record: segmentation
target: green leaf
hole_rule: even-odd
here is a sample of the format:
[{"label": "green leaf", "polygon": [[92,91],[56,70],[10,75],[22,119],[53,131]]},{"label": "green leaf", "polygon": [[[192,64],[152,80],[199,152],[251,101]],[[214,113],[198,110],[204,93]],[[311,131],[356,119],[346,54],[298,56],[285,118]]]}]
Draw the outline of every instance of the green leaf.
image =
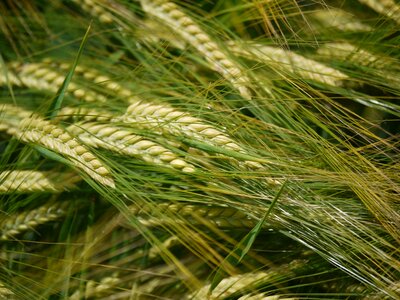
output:
[{"label": "green leaf", "polygon": [[187,144],[188,145],[192,146],[205,151],[223,154],[227,156],[232,157],[237,159],[246,160],[263,163],[270,163],[270,161],[251,155],[245,154],[235,151],[212,145],[199,141],[193,139],[185,138],[179,138],[182,142]]},{"label": "green leaf", "polygon": [[45,157],[58,162],[65,165],[72,166],[71,162],[58,154],[52,151],[40,146],[36,145],[34,145],[33,148],[43,155]]},{"label": "green leaf", "polygon": [[3,69],[4,76],[6,80],[7,86],[14,104],[16,105],[17,103],[13,90],[11,83],[9,81],[7,69],[7,67],[4,61],[3,57],[0,52],[0,69]]},{"label": "green leaf", "polygon": [[82,54],[84,48],[88,39],[89,33],[91,29],[91,23],[90,23],[83,38],[81,43],[76,57],[67,75],[57,93],[56,96],[51,104],[49,109],[48,112],[49,119],[53,119],[57,116],[58,112],[60,109],[66,92],[69,84],[73,76],[76,67]]},{"label": "green leaf", "polygon": [[256,225],[237,245],[231,252],[224,260],[221,265],[216,272],[214,277],[211,283],[209,293],[211,293],[222,280],[225,277],[226,273],[223,268],[224,266],[228,265],[235,266],[239,264],[246,255],[251,248],[258,235],[271,212],[277,201],[280,197],[286,185],[287,181],[285,181],[282,185],[280,189],[273,200],[268,210],[260,221]]}]

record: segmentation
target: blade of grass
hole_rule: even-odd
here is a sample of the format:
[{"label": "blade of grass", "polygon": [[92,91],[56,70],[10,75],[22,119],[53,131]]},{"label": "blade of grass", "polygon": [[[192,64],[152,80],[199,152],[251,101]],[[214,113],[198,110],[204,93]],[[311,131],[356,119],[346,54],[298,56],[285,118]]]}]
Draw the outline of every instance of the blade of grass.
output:
[{"label": "blade of grass", "polygon": [[43,147],[36,145],[33,148],[35,149],[45,157],[58,162],[65,165],[70,166],[70,167],[73,166],[70,161],[66,159],[54,152]]},{"label": "blade of grass", "polygon": [[49,119],[54,119],[56,116],[61,107],[66,91],[75,71],[75,69],[83,52],[83,50],[87,42],[90,30],[91,30],[91,23],[90,23],[83,38],[79,48],[78,52],[72,65],[67,75],[58,91],[49,108],[48,113]]},{"label": "blade of grass", "polygon": [[0,52],[0,65],[1,67],[4,71],[4,75],[6,79],[8,89],[10,93],[10,95],[13,101],[14,105],[16,105],[17,104],[15,96],[13,90],[12,86],[9,81],[8,76],[7,67],[4,61],[3,57]]},{"label": "blade of grass", "polygon": [[232,157],[241,160],[246,160],[263,163],[270,163],[270,161],[251,155],[246,154],[216,146],[204,143],[203,142],[190,139],[186,138],[177,138],[181,141],[186,144],[197,148],[206,151],[223,154],[229,157]]},{"label": "blade of grass", "polygon": [[225,277],[226,273],[223,269],[223,266],[229,264],[227,265],[235,266],[239,264],[246,255],[252,246],[267,219],[271,212],[281,195],[286,185],[287,181],[285,181],[276,195],[267,211],[263,217],[256,225],[237,245],[232,251],[224,260],[221,265],[215,273],[215,275],[212,280],[209,291],[209,295],[213,291],[222,280]]}]

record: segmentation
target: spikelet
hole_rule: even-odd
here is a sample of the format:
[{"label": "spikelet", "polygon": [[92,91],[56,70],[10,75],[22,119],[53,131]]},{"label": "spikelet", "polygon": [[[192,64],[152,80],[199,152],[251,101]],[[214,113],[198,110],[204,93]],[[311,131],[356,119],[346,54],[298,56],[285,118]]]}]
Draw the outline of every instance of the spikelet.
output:
[{"label": "spikelet", "polygon": [[87,145],[94,147],[98,147],[110,150],[125,155],[139,157],[145,161],[151,163],[158,165],[163,165],[184,171],[185,172],[193,172],[195,171],[194,167],[178,157],[172,152],[166,148],[152,141],[144,139],[142,136],[132,134],[130,131],[108,124],[104,124],[93,122],[75,124],[69,127],[68,131],[72,133]]},{"label": "spikelet", "polygon": [[65,106],[59,111],[55,119],[57,121],[73,119],[76,120],[105,122],[110,121],[116,116],[107,111],[97,109],[82,107],[71,107]]},{"label": "spikelet", "polygon": [[144,41],[145,43],[156,44],[161,42],[159,41],[166,41],[175,48],[183,50],[187,47],[187,43],[178,36],[172,32],[168,27],[166,28],[160,25],[160,23],[156,20],[147,18],[143,20],[143,27],[135,29],[135,35],[140,41]]},{"label": "spikelet", "polygon": [[397,24],[400,24],[400,6],[393,0],[359,0],[359,2],[370,7],[370,8],[374,10],[378,13],[383,15],[394,20]]},{"label": "spikelet", "polygon": [[[138,102],[129,106],[126,113],[122,117],[114,119],[127,123],[139,123],[144,127],[151,128],[154,130],[163,131],[178,136],[184,135],[194,139],[202,141],[228,150],[246,154],[246,151],[227,135],[214,127],[205,123],[200,119],[192,116],[188,113],[177,110],[165,104],[159,105],[155,104]],[[256,168],[263,168],[258,162],[246,161],[246,163],[249,167]]]},{"label": "spikelet", "polygon": [[96,282],[92,280],[90,280],[86,283],[84,291],[77,290],[67,299],[71,300],[76,300],[94,298],[99,299],[97,298],[103,297],[108,294],[112,292],[112,290],[122,281],[115,275],[103,278],[100,282]]},{"label": "spikelet", "polygon": [[368,25],[358,21],[352,14],[341,9],[335,8],[317,10],[310,16],[323,25],[324,29],[331,27],[345,32],[363,32],[372,31],[372,27]]},{"label": "spikelet", "polygon": [[68,172],[64,172],[48,171],[46,172],[34,170],[15,170],[11,171],[6,171],[0,172],[0,194],[5,193],[16,193],[42,192],[46,191],[51,192],[61,192],[75,188],[75,183],[79,182],[81,179],[76,173]]},{"label": "spikelet", "polygon": [[279,70],[283,68],[290,72],[298,75],[305,79],[310,79],[325,84],[333,86],[341,85],[344,81],[348,79],[347,75],[337,70],[327,66],[321,63],[304,57],[291,51],[259,44],[246,44],[242,46],[239,44],[232,41],[228,44],[232,47],[232,51],[240,55],[265,63],[274,67],[274,69]]},{"label": "spikelet", "polygon": [[21,82],[15,74],[7,68],[6,70],[3,69],[1,65],[0,66],[0,86],[4,86],[8,84],[18,86],[22,86],[22,84]]},{"label": "spikelet", "polygon": [[150,259],[154,259],[160,256],[165,250],[165,249],[169,249],[176,245],[178,245],[181,243],[178,237],[176,236],[171,236],[164,241],[162,242],[162,246],[160,246],[156,244],[151,247],[148,252],[148,258]]},{"label": "spikelet", "polygon": [[113,15],[108,12],[105,8],[107,4],[103,3],[105,1],[93,0],[71,0],[81,7],[84,11],[89,13],[93,16],[97,17],[100,22],[107,24],[109,24],[113,22]]},{"label": "spikelet", "polygon": [[[222,228],[252,228],[255,226],[255,222],[240,211],[234,208],[226,207],[209,206],[201,205],[192,205],[185,203],[161,203],[157,205],[157,215],[153,214],[153,210],[148,206],[131,206],[129,209],[131,213],[135,215],[142,224],[146,226],[158,226],[166,224],[171,224],[185,220],[187,222],[200,225],[209,224]],[[162,218],[158,217],[162,214]]]},{"label": "spikelet", "polygon": [[67,202],[61,202],[53,204],[46,204],[38,208],[26,211],[13,215],[6,217],[1,223],[1,231],[0,240],[9,240],[22,233],[35,228],[42,224],[49,222],[54,221],[64,216],[67,212],[67,208],[70,204]]},{"label": "spikelet", "polygon": [[[66,75],[61,73],[50,67],[45,63],[24,63],[12,62],[7,65],[8,73],[8,77],[12,79],[10,82],[18,86],[22,86],[34,89],[46,91],[54,93],[58,91],[64,80]],[[106,98],[105,96],[80,86],[74,82],[70,82],[66,90],[71,93],[75,98],[90,102],[98,101],[101,102],[105,102]],[[4,76],[0,81],[0,85],[5,80]],[[0,72],[5,72],[0,67]],[[13,78],[16,77],[16,80]]]},{"label": "spikelet", "polygon": [[157,18],[162,22],[171,28],[189,44],[195,48],[203,55],[210,64],[214,70],[218,72],[232,84],[240,93],[245,99],[251,99],[251,94],[248,88],[250,81],[237,64],[231,60],[209,36],[202,30],[198,24],[178,8],[176,4],[166,0],[141,0],[142,7],[145,12]]},{"label": "spikelet", "polygon": [[17,137],[23,142],[37,144],[62,155],[71,161],[72,164],[82,170],[92,178],[100,183],[111,187],[115,187],[114,181],[111,177],[109,172],[105,166],[87,149],[68,133],[60,127],[55,125],[50,122],[45,120],[38,116],[21,108],[10,105],[3,105],[0,108],[1,113],[0,118],[0,122],[8,133]]},{"label": "spikelet", "polygon": [[0,299],[8,300],[17,299],[13,297],[16,295],[1,282],[0,283]]}]

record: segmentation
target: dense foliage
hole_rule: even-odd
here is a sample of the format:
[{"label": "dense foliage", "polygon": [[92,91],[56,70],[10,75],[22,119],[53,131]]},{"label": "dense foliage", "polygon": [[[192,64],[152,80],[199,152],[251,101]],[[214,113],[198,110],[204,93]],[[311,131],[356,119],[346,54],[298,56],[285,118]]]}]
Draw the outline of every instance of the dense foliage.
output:
[{"label": "dense foliage", "polygon": [[209,1],[123,0],[2,0],[0,6],[0,298],[8,299],[400,299],[400,150],[399,146],[400,88],[399,39],[400,7],[390,0],[309,1],[281,0],[227,0]]}]

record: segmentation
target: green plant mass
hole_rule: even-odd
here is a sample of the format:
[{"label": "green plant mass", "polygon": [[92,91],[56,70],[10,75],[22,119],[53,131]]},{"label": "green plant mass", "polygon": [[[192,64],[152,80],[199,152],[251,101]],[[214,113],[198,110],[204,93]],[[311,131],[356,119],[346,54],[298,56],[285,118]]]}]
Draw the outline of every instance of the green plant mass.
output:
[{"label": "green plant mass", "polygon": [[153,0],[1,0],[0,9],[0,299],[22,300],[95,299],[206,299],[239,300],[354,299],[370,300],[400,299],[400,5],[393,0],[301,0],[217,0],[213,1]]}]

